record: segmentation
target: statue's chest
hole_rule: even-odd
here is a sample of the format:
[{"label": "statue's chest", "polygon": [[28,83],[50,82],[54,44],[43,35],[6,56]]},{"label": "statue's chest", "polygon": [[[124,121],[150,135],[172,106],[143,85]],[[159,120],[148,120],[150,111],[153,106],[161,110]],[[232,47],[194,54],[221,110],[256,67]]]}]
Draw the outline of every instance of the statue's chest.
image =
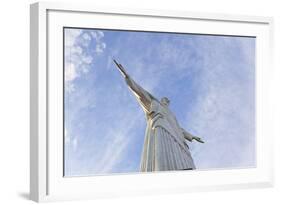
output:
[{"label": "statue's chest", "polygon": [[162,105],[158,102],[157,101],[153,101],[152,106],[150,111],[154,113],[152,116],[152,120],[154,121],[158,121],[159,120],[166,124],[170,124],[177,125],[177,121],[175,116],[174,115],[170,110],[169,108]]},{"label": "statue's chest", "polygon": [[172,112],[167,108],[163,107],[165,106],[160,105],[160,109],[159,110],[163,117],[165,119],[171,123],[176,124],[177,124],[177,122],[176,118]]}]

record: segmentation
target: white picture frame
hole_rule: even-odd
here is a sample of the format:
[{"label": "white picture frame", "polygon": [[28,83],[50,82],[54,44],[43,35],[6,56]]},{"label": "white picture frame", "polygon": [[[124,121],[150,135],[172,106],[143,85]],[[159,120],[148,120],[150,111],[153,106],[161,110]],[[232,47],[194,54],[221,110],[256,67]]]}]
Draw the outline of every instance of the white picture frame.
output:
[{"label": "white picture frame", "polygon": [[[269,17],[245,16],[175,11],[165,11],[111,8],[97,8],[93,5],[62,3],[45,3],[32,3],[30,11],[30,119],[30,198],[36,202],[47,201],[120,196],[197,191],[260,187],[268,187],[273,185],[273,137],[271,119],[271,113],[268,112],[269,100],[268,96],[272,74],[273,19]],[[118,175],[64,178],[62,172],[63,155],[62,151],[63,133],[61,108],[63,99],[62,88],[62,37],[61,33],[64,26],[81,27],[115,28],[119,29],[167,31],[169,29],[173,31],[183,32],[217,34],[228,35],[249,35],[257,37],[256,58],[256,126],[257,142],[256,147],[257,167],[248,169],[216,170],[200,170],[192,172],[175,172],[135,174],[122,174]]]}]

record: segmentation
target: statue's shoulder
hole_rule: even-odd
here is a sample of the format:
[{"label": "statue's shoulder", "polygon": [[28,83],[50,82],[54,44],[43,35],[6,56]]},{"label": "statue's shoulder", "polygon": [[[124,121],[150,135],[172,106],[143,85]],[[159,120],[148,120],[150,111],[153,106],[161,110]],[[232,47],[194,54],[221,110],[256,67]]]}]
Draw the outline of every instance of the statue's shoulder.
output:
[{"label": "statue's shoulder", "polygon": [[151,106],[152,110],[154,108],[158,108],[162,105],[161,104],[157,99],[153,98],[152,98],[151,102]]}]

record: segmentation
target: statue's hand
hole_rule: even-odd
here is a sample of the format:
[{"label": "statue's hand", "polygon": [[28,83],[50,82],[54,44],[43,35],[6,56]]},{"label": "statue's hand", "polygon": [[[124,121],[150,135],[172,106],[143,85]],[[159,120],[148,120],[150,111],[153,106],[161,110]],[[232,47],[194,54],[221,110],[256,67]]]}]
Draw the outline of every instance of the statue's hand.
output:
[{"label": "statue's hand", "polygon": [[121,74],[122,74],[124,78],[129,79],[129,76],[126,72],[122,65],[117,62],[117,61],[113,59],[113,60]]},{"label": "statue's hand", "polygon": [[204,143],[203,139],[202,141],[201,138],[194,136],[191,138],[194,139],[199,142],[202,143]]}]

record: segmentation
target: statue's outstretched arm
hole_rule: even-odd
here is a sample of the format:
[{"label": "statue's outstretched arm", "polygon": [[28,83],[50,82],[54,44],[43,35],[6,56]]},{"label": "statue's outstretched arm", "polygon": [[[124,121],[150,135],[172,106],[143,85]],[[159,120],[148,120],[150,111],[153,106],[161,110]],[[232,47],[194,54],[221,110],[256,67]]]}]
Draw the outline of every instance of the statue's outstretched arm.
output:
[{"label": "statue's outstretched arm", "polygon": [[204,141],[200,138],[196,136],[194,136],[182,128],[181,128],[185,139],[189,141],[192,141],[194,139],[199,142],[202,143],[204,143]]},{"label": "statue's outstretched arm", "polygon": [[127,73],[121,64],[117,63],[114,59],[114,62],[117,66],[120,72],[123,76],[124,77],[127,84],[134,94],[144,109],[148,112],[149,112],[152,100],[155,99],[152,94],[149,93],[149,92],[144,89],[133,80]]}]

